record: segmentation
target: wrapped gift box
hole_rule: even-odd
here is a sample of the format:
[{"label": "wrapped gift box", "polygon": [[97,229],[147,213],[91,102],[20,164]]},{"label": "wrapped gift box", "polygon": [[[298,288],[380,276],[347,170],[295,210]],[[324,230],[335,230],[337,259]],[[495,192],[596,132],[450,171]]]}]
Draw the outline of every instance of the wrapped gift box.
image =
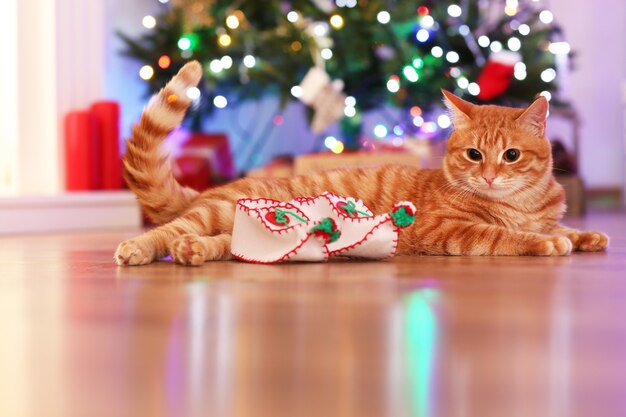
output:
[{"label": "wrapped gift box", "polygon": [[172,167],[175,177],[180,184],[201,191],[215,185],[229,181],[235,177],[235,169],[227,136],[223,134],[214,134],[191,132],[183,130],[177,130],[170,135],[167,142],[173,162]]}]

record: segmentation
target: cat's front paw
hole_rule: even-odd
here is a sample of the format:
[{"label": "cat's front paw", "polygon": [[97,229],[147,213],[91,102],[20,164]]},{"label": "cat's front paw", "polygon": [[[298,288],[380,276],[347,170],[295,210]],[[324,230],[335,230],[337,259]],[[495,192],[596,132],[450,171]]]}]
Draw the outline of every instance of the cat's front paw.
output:
[{"label": "cat's front paw", "polygon": [[571,254],[573,246],[572,242],[567,237],[561,236],[552,236],[540,240],[532,245],[530,249],[530,254],[540,256],[563,256]]},{"label": "cat's front paw", "polygon": [[605,234],[601,232],[593,231],[588,232],[578,232],[574,233],[569,236],[574,246],[574,250],[580,251],[591,252],[595,252],[602,251],[606,250],[609,241],[609,237]]},{"label": "cat's front paw", "polygon": [[191,234],[186,234],[175,239],[170,246],[170,254],[175,262],[184,265],[198,266],[204,263],[206,259],[207,253],[206,249],[199,236]]},{"label": "cat's front paw", "polygon": [[154,251],[145,245],[141,245],[139,241],[131,239],[123,242],[119,245],[115,253],[114,258],[117,264],[130,266],[137,265],[144,265],[150,263],[154,260]]}]

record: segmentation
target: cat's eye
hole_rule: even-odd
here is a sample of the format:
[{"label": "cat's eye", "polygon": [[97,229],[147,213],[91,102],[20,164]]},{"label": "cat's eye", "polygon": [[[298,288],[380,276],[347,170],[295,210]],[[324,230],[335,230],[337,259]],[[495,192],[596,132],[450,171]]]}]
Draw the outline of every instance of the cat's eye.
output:
[{"label": "cat's eye", "polygon": [[482,159],[482,155],[479,150],[473,149],[468,149],[467,152],[467,154],[470,160],[475,161],[481,161]]},{"label": "cat's eye", "polygon": [[516,149],[509,149],[505,151],[504,156],[505,161],[509,162],[513,162],[517,160],[518,159],[520,155],[520,151]]}]

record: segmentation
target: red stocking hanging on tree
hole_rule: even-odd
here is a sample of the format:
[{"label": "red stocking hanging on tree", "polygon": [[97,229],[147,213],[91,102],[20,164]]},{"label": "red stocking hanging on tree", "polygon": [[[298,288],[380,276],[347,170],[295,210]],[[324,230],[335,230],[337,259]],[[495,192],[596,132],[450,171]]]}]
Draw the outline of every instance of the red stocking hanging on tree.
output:
[{"label": "red stocking hanging on tree", "polygon": [[521,61],[521,54],[510,51],[501,51],[496,53],[492,53],[482,70],[478,78],[477,83],[480,88],[480,92],[477,98],[482,101],[489,101],[499,97],[505,93],[509,87],[513,78],[515,64]]}]

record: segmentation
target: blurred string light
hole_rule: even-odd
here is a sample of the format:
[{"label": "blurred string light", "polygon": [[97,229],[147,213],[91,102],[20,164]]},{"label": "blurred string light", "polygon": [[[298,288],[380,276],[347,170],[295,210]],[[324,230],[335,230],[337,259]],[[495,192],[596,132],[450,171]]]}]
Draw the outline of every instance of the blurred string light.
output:
[{"label": "blurred string light", "polygon": [[171,59],[170,57],[166,55],[162,55],[159,59],[158,62],[158,66],[162,69],[166,69],[170,67],[171,63]]},{"label": "blurred string light", "polygon": [[527,75],[526,65],[522,62],[519,62],[515,64],[514,69],[514,77],[518,80],[522,80],[526,79]]},{"label": "blurred string light", "polygon": [[239,27],[240,23],[238,18],[234,15],[231,15],[226,18],[226,26],[231,29],[235,29]]},{"label": "blurred string light", "polygon": [[255,66],[256,64],[256,59],[254,56],[250,55],[246,55],[243,59],[243,63],[247,68],[251,68]]},{"label": "blurred string light", "polygon": [[186,92],[187,97],[191,100],[196,100],[200,98],[201,94],[200,90],[196,87],[191,87],[187,89]]},{"label": "blurred string light", "polygon": [[188,36],[184,36],[180,38],[177,44],[178,48],[184,51],[190,49],[192,44],[191,40]]},{"label": "blurred string light", "polygon": [[422,16],[428,15],[430,12],[429,8],[425,6],[419,6],[417,10],[418,14]]},{"label": "blurred string light", "polygon": [[151,79],[154,75],[154,69],[149,65],[145,65],[140,69],[139,74],[142,79],[147,80]]},{"label": "blurred string light", "polygon": [[457,80],[457,84],[459,88],[463,89],[467,89],[469,85],[469,80],[465,77],[459,77]]},{"label": "blurred string light", "polygon": [[344,22],[343,18],[339,15],[335,14],[336,15],[331,16],[330,21],[331,26],[336,29],[339,29],[343,27],[344,23]]},{"label": "blurred string light", "polygon": [[468,85],[468,92],[472,95],[477,97],[480,92],[480,88],[478,84],[474,82],[473,82]]},{"label": "blurred string light", "polygon": [[412,82],[416,82],[419,80],[419,76],[417,72],[413,66],[405,66],[403,69],[403,74],[408,81]]},{"label": "blurred string light", "polygon": [[227,34],[223,34],[218,37],[218,42],[221,46],[225,47],[229,46],[232,42],[232,38]]},{"label": "blurred string light", "polygon": [[485,35],[483,35],[479,37],[477,41],[480,46],[483,47],[487,47],[489,46],[491,42],[489,38]]},{"label": "blurred string light", "polygon": [[506,3],[505,8],[504,10],[506,15],[511,16],[515,16],[518,12],[518,7],[519,5],[518,0],[507,0]]},{"label": "blurred string light", "polygon": [[547,83],[552,82],[556,77],[556,72],[553,68],[548,68],[541,73],[541,80]]},{"label": "blurred string light", "polygon": [[337,141],[336,137],[332,136],[327,136],[324,140],[324,146],[329,149],[330,149],[334,148],[337,144],[338,141]]},{"label": "blurred string light", "polygon": [[325,49],[322,49],[320,54],[322,58],[326,60],[330,60],[332,58],[333,54],[332,50],[328,48],[323,48]]},{"label": "blurred string light", "polygon": [[431,49],[431,53],[434,57],[439,58],[443,56],[443,51],[441,47],[437,46],[436,46]]},{"label": "blurred string light", "polygon": [[222,109],[228,105],[228,100],[223,96],[215,96],[215,98],[213,98],[213,105],[219,109]]},{"label": "blurred string light", "polygon": [[434,26],[435,22],[433,17],[429,15],[423,16],[420,22],[421,26],[428,29],[428,28],[432,28]]},{"label": "blurred string light", "polygon": [[386,24],[390,22],[390,16],[389,12],[382,10],[384,11],[380,11],[377,15],[377,18],[378,22],[382,24]]},{"label": "blurred string light", "polygon": [[540,21],[545,24],[550,24],[553,20],[554,18],[552,12],[551,12],[548,10],[544,10],[540,12],[539,17]]},{"label": "blurred string light", "polygon": [[437,126],[435,122],[426,122],[424,123],[423,123],[420,130],[424,133],[429,134],[431,134],[437,131]]},{"label": "blurred string light", "polygon": [[457,67],[451,67],[450,70],[450,75],[454,78],[458,78],[461,74],[461,72],[459,68]]},{"label": "blurred string light", "polygon": [[418,127],[422,126],[424,122],[424,121],[423,117],[419,116],[415,116],[412,121],[415,126]]},{"label": "blurred string light", "polygon": [[292,23],[294,23],[298,21],[299,20],[299,16],[298,12],[294,11],[290,11],[287,15],[287,20]]},{"label": "blurred string light", "polygon": [[169,2],[169,0],[159,0],[160,3],[165,4]]},{"label": "blurred string light", "polygon": [[387,136],[388,132],[387,128],[383,125],[381,124],[377,124],[374,128],[373,132],[375,136],[379,138],[383,138]]},{"label": "blurred string light", "polygon": [[399,77],[396,75],[392,75],[388,81],[387,82],[387,88],[390,92],[394,93],[398,92],[400,88]]},{"label": "blurred string light", "polygon": [[291,87],[291,94],[296,98],[302,97],[303,89],[298,85]]},{"label": "blurred string light", "polygon": [[416,58],[414,59],[413,59],[412,63],[415,68],[419,69],[423,68],[424,64],[424,61],[420,58]]},{"label": "blurred string light", "polygon": [[153,16],[149,15],[143,16],[142,23],[145,28],[152,29],[156,26],[156,20]]},{"label": "blurred string light", "polygon": [[556,55],[566,55],[570,53],[571,48],[568,42],[554,42],[549,45],[549,51],[552,53]]},{"label": "blurred string light", "polygon": [[396,136],[400,136],[404,134],[405,133],[403,127],[399,125],[395,125],[392,130],[393,132]]},{"label": "blurred string light", "polygon": [[313,28],[313,32],[316,36],[320,37],[324,36],[328,34],[329,30],[328,24],[324,22],[318,22],[314,24]]},{"label": "blurred string light", "polygon": [[428,30],[421,28],[423,29],[418,30],[416,34],[416,39],[420,42],[424,43],[425,42],[429,40],[430,34]]},{"label": "blurred string light", "polygon": [[220,59],[213,59],[209,64],[209,69],[214,73],[220,73],[223,69],[223,65]]},{"label": "blurred string light", "polygon": [[222,64],[223,69],[229,69],[232,67],[233,63],[233,61],[231,57],[227,55],[224,55],[220,60],[221,66]]},{"label": "blurred string light", "polygon": [[539,94],[544,97],[549,101],[552,99],[552,94],[548,91],[543,91]]},{"label": "blurred string light", "polygon": [[526,24],[521,24],[517,29],[520,34],[524,36],[528,35],[530,32],[530,26]]},{"label": "blurred string light", "polygon": [[339,154],[343,152],[345,148],[344,143],[338,140],[336,144],[332,149],[331,147],[331,151],[336,154]]},{"label": "blurred string light", "polygon": [[445,129],[451,126],[451,121],[448,115],[444,114],[443,114],[438,117],[437,122],[440,128]]},{"label": "blurred string light", "polygon": [[356,114],[356,107],[355,109],[356,103],[356,99],[352,96],[348,96],[345,100],[345,105],[344,112],[345,116],[350,117],[354,117]]},{"label": "blurred string light", "polygon": [[357,0],[336,0],[336,5],[339,7],[345,7],[352,8],[356,6],[357,4]]},{"label": "blurred string light", "polygon": [[465,36],[469,35],[471,31],[470,30],[469,26],[465,25],[461,25],[458,29],[460,35]]},{"label": "blurred string light", "polygon": [[227,105],[228,103],[227,98],[221,95],[216,95],[213,100],[213,104],[218,108],[225,108]]},{"label": "blurred string light", "polygon": [[273,122],[276,126],[280,126],[283,125],[284,121],[284,116],[281,114],[276,114],[273,118]]},{"label": "blurred string light", "polygon": [[502,51],[503,47],[501,43],[499,41],[495,41],[490,43],[490,50],[495,53]]},{"label": "blurred string light", "polygon": [[446,60],[451,63],[457,63],[459,60],[459,55],[457,52],[453,51],[448,51],[450,52],[446,53]]},{"label": "blurred string light", "polygon": [[339,154],[343,152],[345,148],[343,143],[335,137],[333,136],[327,136],[324,140],[324,146],[336,154]]},{"label": "blurred string light", "polygon": [[462,13],[462,10],[460,6],[455,4],[453,4],[449,6],[447,10],[448,14],[452,17],[460,17]]},{"label": "blurred string light", "polygon": [[514,37],[511,37],[507,42],[507,44],[508,48],[512,51],[519,51],[521,48],[521,42],[518,38]]},{"label": "blurred string light", "polygon": [[404,142],[403,138],[399,137],[396,137],[392,139],[392,142],[393,146],[400,147]]}]

